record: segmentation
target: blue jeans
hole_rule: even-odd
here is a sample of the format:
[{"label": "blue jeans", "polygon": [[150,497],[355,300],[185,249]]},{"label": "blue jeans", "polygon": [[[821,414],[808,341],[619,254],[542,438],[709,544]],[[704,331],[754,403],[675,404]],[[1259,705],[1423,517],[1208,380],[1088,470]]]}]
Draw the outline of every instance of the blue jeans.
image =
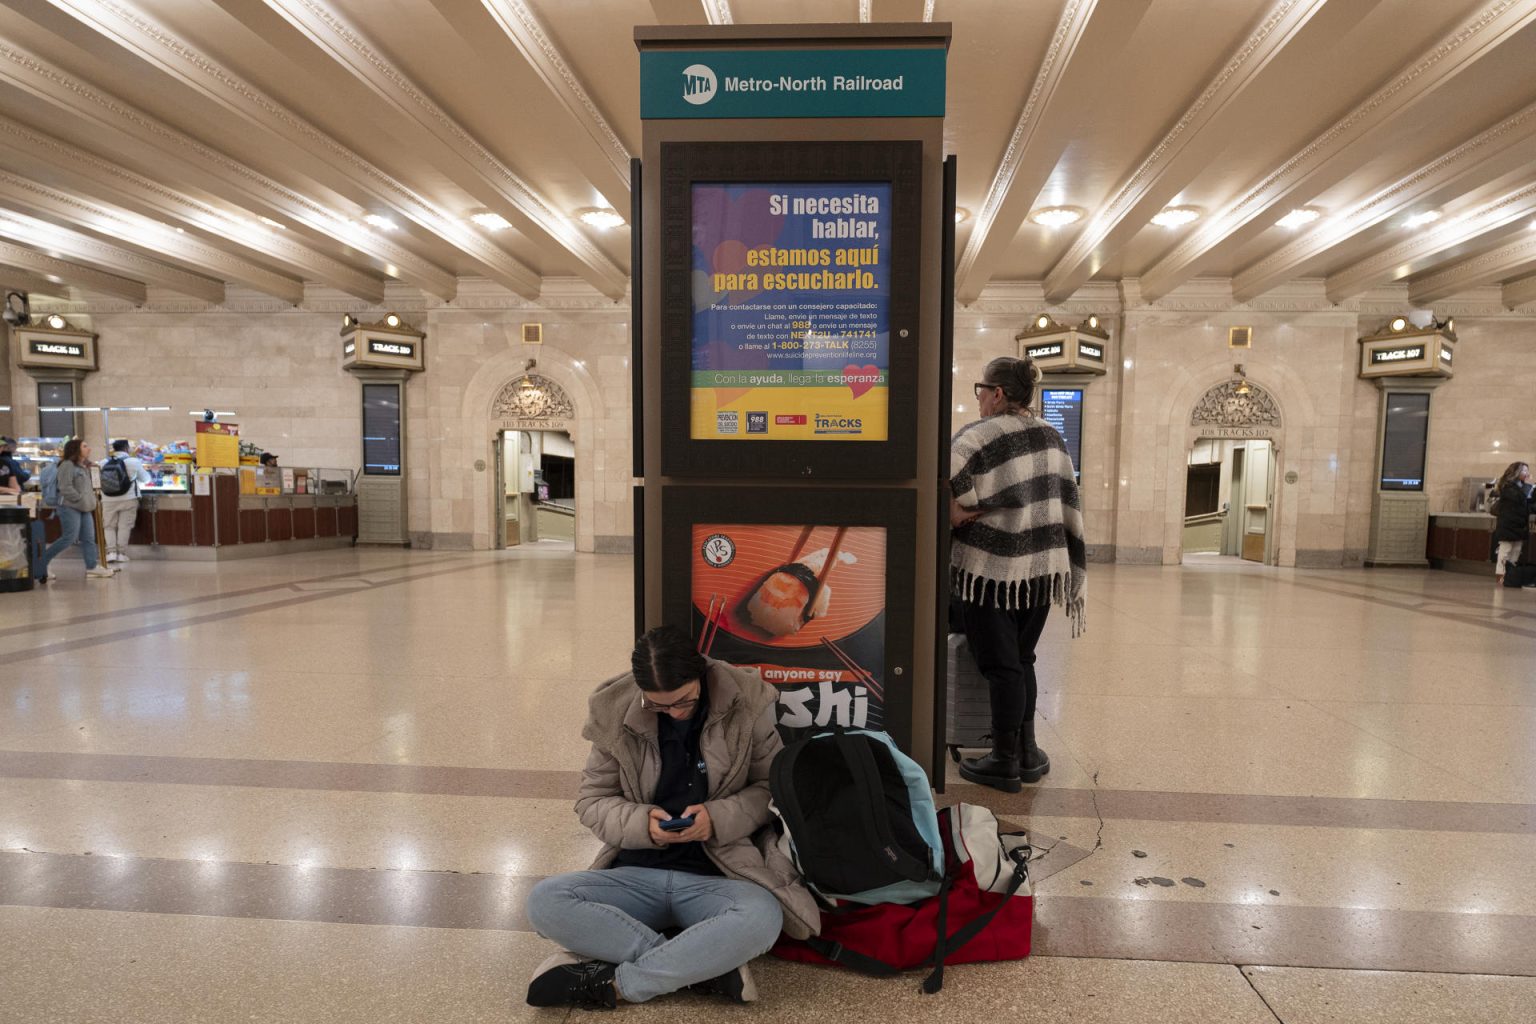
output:
[{"label": "blue jeans", "polygon": [[61,524],[60,538],[46,548],[37,571],[38,577],[47,577],[49,565],[53,558],[78,541],[81,546],[86,570],[97,567],[99,550],[96,543],[94,513],[87,511],[82,511],[67,507],[60,507],[55,511]]},{"label": "blue jeans", "polygon": [[[639,1003],[728,972],[771,949],[782,928],[782,910],[772,893],[754,883],[667,870],[626,866],[556,875],[539,882],[530,893],[526,914],[538,933],[578,955],[619,965],[614,979],[623,1000]],[[664,928],[684,929],[671,940],[660,934]]]}]

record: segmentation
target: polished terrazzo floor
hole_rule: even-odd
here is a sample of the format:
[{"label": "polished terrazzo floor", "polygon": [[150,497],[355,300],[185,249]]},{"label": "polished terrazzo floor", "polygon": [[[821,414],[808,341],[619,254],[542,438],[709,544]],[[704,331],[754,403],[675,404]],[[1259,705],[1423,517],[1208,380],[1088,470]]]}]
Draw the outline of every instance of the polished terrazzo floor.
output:
[{"label": "polished terrazzo floor", "polygon": [[[211,565],[135,562],[110,583],[63,577],[46,591],[0,598],[0,1022],[501,1021],[566,1017],[521,1004],[527,973],[549,950],[522,917],[523,895],[542,875],[585,865],[596,847],[569,808],[584,750],[579,734],[587,691],[627,663],[631,560],[536,545],[503,553],[352,550]],[[1536,591],[1503,591],[1476,577],[1417,571],[1297,571],[1205,563],[1180,567],[1091,567],[1088,635],[1072,642],[1058,618],[1041,645],[1041,741],[1054,761],[1045,783],[1012,797],[952,782],[947,797],[985,802],[1049,849],[1037,864],[1037,955],[1026,962],[952,969],[942,996],[921,996],[915,978],[883,982],[765,960],[756,965],[763,1001],[745,1009],[685,995],[622,1011],[627,1020],[978,1020],[1104,1022],[1513,1022],[1533,1019],[1536,971]]]}]

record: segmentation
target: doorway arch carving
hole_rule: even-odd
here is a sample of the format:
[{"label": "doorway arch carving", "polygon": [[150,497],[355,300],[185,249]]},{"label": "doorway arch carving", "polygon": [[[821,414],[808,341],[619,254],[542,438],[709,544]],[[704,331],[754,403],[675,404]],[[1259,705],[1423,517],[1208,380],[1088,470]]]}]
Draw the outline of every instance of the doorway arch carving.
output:
[{"label": "doorway arch carving", "polygon": [[1277,429],[1283,426],[1279,407],[1271,394],[1262,387],[1249,381],[1228,380],[1220,383],[1207,390],[1196,403],[1191,412],[1190,427],[1269,428]]}]

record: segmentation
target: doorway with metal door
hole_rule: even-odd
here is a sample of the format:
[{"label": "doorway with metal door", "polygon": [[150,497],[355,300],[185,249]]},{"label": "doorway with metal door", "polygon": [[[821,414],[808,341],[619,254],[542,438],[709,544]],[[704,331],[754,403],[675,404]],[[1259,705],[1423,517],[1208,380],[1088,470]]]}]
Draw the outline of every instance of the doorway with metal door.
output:
[{"label": "doorway with metal door", "polygon": [[1181,561],[1211,563],[1244,561],[1275,565],[1275,468],[1278,463],[1278,451],[1272,441],[1265,439],[1230,440],[1202,438],[1195,441],[1187,457],[1185,508]]},{"label": "doorway with metal door", "polygon": [[563,431],[519,430],[509,429],[496,432],[493,444],[496,545],[503,548],[538,542],[575,545],[575,451],[569,434]]}]

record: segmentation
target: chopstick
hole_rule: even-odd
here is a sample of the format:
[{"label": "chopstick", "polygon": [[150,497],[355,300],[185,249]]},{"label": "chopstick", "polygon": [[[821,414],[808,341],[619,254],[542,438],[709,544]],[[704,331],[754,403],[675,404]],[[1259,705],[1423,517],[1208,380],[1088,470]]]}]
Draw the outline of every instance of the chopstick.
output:
[{"label": "chopstick", "polygon": [[829,638],[823,637],[821,641],[822,645],[832,652],[850,673],[854,675],[856,681],[866,686],[877,699],[883,702],[884,698],[882,685],[875,680],[872,674],[861,666],[839,646]]},{"label": "chopstick", "polygon": [[841,526],[837,529],[820,573],[816,578],[816,585],[809,595],[801,616],[802,623],[810,621],[813,607],[833,569],[836,565],[840,548],[847,531],[848,526]]},{"label": "chopstick", "polygon": [[712,593],[706,614],[704,626],[700,634],[698,648],[700,654],[708,655],[713,644],[726,604],[726,599],[717,594]]},{"label": "chopstick", "polygon": [[786,563],[793,563],[799,560],[800,556],[807,544],[815,529],[814,525],[807,525],[803,529]]}]

